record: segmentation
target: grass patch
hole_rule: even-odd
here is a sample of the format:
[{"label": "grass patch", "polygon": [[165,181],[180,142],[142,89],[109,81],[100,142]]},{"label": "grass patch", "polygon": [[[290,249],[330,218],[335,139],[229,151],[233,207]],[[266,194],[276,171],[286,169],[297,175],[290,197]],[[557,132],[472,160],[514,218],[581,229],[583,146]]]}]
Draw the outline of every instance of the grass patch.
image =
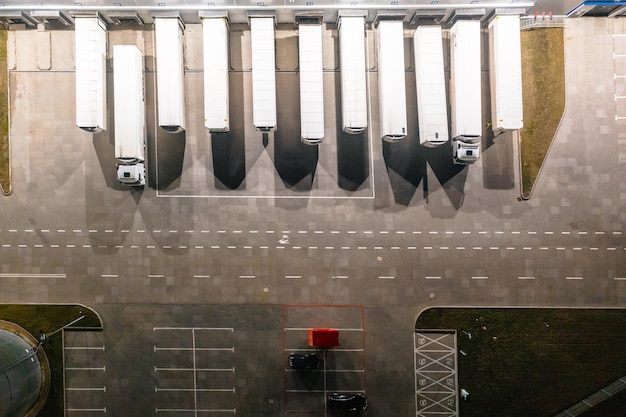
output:
[{"label": "grass patch", "polygon": [[0,185],[5,192],[11,190],[10,176],[9,133],[9,118],[8,79],[7,52],[7,30],[0,30]]},{"label": "grass patch", "polygon": [[538,28],[521,32],[522,77],[523,93],[524,127],[520,133],[521,139],[522,197],[528,198],[557,129],[564,111],[565,101],[564,56],[563,28]]},{"label": "grass patch", "polygon": [[[82,315],[86,317],[67,329],[102,329],[102,323],[98,315],[90,308],[78,305],[42,305],[30,304],[26,305],[16,304],[0,305],[0,319],[16,323],[29,332],[38,339],[40,329],[45,333],[50,333],[58,329]],[[48,398],[42,410],[38,413],[38,417],[56,417],[64,415],[63,350],[61,332],[53,335],[44,342],[43,347],[48,358],[51,370],[51,384]]]},{"label": "grass patch", "polygon": [[[455,329],[458,333],[458,348],[468,355],[458,354],[458,386],[470,392],[470,401],[460,403],[460,415],[467,417],[497,416],[502,417],[552,417],[620,378],[626,376],[626,356],[623,351],[626,341],[626,312],[622,310],[576,309],[483,309],[435,308],[423,312],[417,320],[416,329]],[[613,405],[623,413],[626,397],[621,395]],[[460,330],[472,333],[471,340]]]}]

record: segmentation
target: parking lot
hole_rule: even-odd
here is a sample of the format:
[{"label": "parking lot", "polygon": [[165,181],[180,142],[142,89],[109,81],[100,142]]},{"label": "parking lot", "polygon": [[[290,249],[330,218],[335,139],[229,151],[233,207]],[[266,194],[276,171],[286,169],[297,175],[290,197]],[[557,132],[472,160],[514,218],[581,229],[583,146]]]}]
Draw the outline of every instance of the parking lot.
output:
[{"label": "parking lot", "polygon": [[106,395],[108,378],[106,371],[106,348],[101,331],[65,331],[64,336],[65,386],[66,413],[68,417],[80,416],[93,417],[101,417],[107,414],[107,399]]},{"label": "parking lot", "polygon": [[[283,308],[284,337],[286,414],[294,415],[302,412],[325,415],[326,411],[326,396],[331,392],[365,393],[366,385],[363,308],[359,306],[306,306],[288,305]],[[330,348],[320,349],[308,345],[308,330],[314,328],[331,328],[339,331],[339,346]],[[323,359],[319,369],[305,370],[295,370],[288,367],[287,358],[290,353],[316,352]]]},{"label": "parking lot", "polygon": [[229,413],[236,414],[235,390],[236,369],[234,363],[235,347],[233,338],[234,328],[168,327],[155,327],[153,331],[155,340],[154,351],[154,368],[157,384],[154,388],[156,395],[155,414],[196,417],[199,412],[206,416],[215,413]]}]

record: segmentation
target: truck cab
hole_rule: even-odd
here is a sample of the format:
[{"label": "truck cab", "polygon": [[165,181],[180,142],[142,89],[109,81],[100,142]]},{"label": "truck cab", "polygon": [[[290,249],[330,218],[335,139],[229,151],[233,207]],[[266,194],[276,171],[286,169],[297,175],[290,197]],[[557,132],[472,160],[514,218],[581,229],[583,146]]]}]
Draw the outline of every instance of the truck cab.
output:
[{"label": "truck cab", "polygon": [[453,163],[458,164],[467,165],[472,163],[479,159],[480,155],[480,137],[460,136],[453,139],[452,144],[452,151]]},{"label": "truck cab", "polygon": [[131,165],[118,164],[117,169],[117,177],[121,184],[129,186],[144,186],[146,181],[145,180],[145,170],[144,163],[136,163]]}]

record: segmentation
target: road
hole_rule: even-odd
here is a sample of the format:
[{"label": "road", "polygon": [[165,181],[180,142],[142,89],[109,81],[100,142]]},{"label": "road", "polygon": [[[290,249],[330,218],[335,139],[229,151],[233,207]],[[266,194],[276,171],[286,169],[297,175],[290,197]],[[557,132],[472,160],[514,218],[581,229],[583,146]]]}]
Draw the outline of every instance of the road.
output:
[{"label": "road", "polygon": [[[626,209],[626,142],[620,133],[626,112],[614,94],[623,92],[622,78],[614,76],[626,38],[611,33],[626,33],[620,20],[583,19],[566,22],[567,110],[532,198],[520,202],[516,138],[510,134],[484,141],[482,158],[469,168],[452,165],[448,149],[423,150],[418,146],[413,72],[407,60],[409,137],[396,145],[378,140],[376,71],[368,71],[371,127],[360,139],[336,133],[338,112],[335,38],[325,30],[325,96],[328,136],[318,149],[300,145],[297,130],[297,77],[293,70],[297,38],[292,28],[278,27],[277,42],[279,128],[266,139],[251,127],[249,34],[244,27],[231,27],[232,135],[211,138],[202,125],[201,53],[196,54],[201,32],[197,25],[186,26],[188,128],[184,135],[169,135],[155,127],[153,45],[150,33],[123,28],[109,32],[109,43],[136,42],[146,54],[150,186],[138,191],[115,184],[112,133],[91,135],[74,127],[74,80],[71,50],[73,31],[51,31],[52,70],[39,70],[35,31],[10,31],[11,137],[13,192],[0,207],[0,301],[10,303],[85,303],[102,314],[105,326],[103,333],[77,334],[67,341],[67,371],[68,415],[198,415],[211,405],[226,413],[266,415],[293,411],[284,361],[289,349],[306,348],[306,335],[286,328],[340,327],[353,353],[337,354],[323,378],[329,388],[367,389],[371,415],[414,415],[413,328],[418,313],[429,306],[530,306],[623,307],[626,303]],[[305,401],[307,411],[324,412],[317,393]],[[488,73],[484,71],[483,114],[488,117]],[[368,62],[374,62],[371,31]],[[347,307],[350,314],[326,310]],[[593,51],[582,47],[593,41]]]}]

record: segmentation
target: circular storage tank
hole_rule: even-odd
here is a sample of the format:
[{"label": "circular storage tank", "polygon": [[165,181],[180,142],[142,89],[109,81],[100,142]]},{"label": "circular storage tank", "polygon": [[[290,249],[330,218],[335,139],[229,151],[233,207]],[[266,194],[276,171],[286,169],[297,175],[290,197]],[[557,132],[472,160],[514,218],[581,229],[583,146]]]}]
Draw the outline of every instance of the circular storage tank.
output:
[{"label": "circular storage tank", "polygon": [[10,331],[0,329],[0,417],[24,417],[37,401],[40,394],[42,383],[42,368],[35,348],[20,336]]}]

